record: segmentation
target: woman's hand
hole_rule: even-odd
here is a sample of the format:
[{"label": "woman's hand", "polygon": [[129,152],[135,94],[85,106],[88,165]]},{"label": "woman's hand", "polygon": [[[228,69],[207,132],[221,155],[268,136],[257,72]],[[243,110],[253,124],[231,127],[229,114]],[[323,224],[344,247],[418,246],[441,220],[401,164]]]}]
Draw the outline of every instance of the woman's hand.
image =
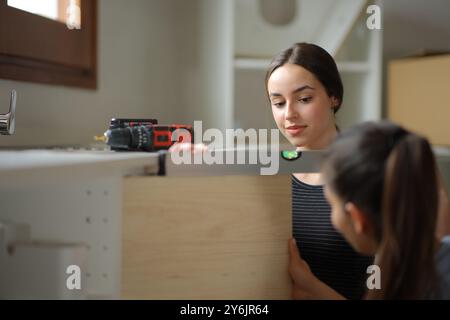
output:
[{"label": "woman's hand", "polygon": [[314,275],[311,271],[309,265],[301,257],[294,238],[289,239],[289,251],[290,253],[289,270],[290,275],[293,281],[292,298],[297,300],[298,299],[307,299],[309,298],[314,299],[313,294],[315,285],[320,281]]},{"label": "woman's hand", "polygon": [[302,259],[294,238],[290,238],[289,243],[290,260],[289,263],[289,272],[293,281],[292,298],[296,300],[311,299],[345,299],[344,297],[318,279],[312,272],[306,261]]}]

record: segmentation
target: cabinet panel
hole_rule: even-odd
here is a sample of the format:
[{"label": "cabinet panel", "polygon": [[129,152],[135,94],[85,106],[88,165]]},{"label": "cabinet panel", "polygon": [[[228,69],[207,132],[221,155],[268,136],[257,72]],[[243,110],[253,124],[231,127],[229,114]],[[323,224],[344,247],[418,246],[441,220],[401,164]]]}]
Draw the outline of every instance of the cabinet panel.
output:
[{"label": "cabinet panel", "polygon": [[122,290],[122,298],[145,299],[286,299],[290,297],[291,283],[288,273],[288,256],[287,241],[291,234],[291,197],[289,176],[227,176],[223,177],[196,177],[192,178],[166,177],[138,177],[125,179],[124,190]]},{"label": "cabinet panel", "polygon": [[450,55],[441,55],[443,56],[422,57],[394,60],[389,63],[388,88],[388,118],[404,126],[425,136],[435,145],[450,147],[450,130],[448,124],[448,120],[450,116],[450,110],[448,100],[448,89],[450,85]]}]

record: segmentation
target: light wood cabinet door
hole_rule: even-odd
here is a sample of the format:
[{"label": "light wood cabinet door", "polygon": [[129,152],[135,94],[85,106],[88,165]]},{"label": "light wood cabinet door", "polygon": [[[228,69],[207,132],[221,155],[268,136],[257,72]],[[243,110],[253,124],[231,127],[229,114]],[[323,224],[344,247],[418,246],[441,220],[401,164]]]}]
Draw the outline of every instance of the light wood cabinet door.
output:
[{"label": "light wood cabinet door", "polygon": [[291,235],[291,185],[289,176],[223,176],[219,177],[140,177],[126,178],[124,184],[123,244],[122,267],[122,298],[137,299],[290,299],[291,283],[288,272],[288,239]]}]

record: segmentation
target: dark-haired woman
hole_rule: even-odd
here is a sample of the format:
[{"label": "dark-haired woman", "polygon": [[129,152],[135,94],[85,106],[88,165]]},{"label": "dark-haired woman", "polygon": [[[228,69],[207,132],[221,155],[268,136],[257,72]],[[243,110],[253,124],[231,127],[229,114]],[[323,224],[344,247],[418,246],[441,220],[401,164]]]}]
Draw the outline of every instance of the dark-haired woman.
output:
[{"label": "dark-haired woman", "polygon": [[[375,255],[375,263],[378,267],[379,277],[379,284],[367,290],[366,299],[450,299],[450,235],[438,240],[436,236],[439,202],[439,189],[438,172],[435,159],[429,143],[426,139],[389,122],[360,124],[340,134],[329,150],[323,164],[322,170],[325,183],[326,195],[332,207],[332,222],[357,251],[367,255]],[[317,298],[336,298],[340,296],[323,286],[306,266],[297,252],[295,241],[291,241],[291,263],[303,267],[297,268],[293,276],[294,282],[306,284],[312,289],[304,287],[303,292],[310,292]]]},{"label": "dark-haired woman", "polygon": [[[276,124],[283,135],[299,150],[319,150],[328,148],[337,135],[337,129],[335,115],[343,103],[343,85],[335,61],[324,49],[316,45],[307,43],[298,43],[280,53],[273,60],[266,75],[266,86]],[[292,179],[292,198],[293,234],[305,262],[324,287],[330,287],[344,297],[351,299],[360,299],[365,291],[365,283],[367,268],[372,262],[372,258],[359,255],[334,228],[330,219],[331,209],[324,195],[322,175],[318,174],[293,174]]]}]

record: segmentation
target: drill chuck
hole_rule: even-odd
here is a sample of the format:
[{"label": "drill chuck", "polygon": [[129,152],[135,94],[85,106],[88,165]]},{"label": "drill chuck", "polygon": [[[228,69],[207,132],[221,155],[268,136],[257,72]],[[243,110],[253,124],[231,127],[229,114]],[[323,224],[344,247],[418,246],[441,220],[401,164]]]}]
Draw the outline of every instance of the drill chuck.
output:
[{"label": "drill chuck", "polygon": [[106,143],[114,150],[134,150],[151,151],[153,150],[152,139],[152,131],[143,126],[139,126],[137,127],[131,127],[111,129],[105,133],[106,139]]},{"label": "drill chuck", "polygon": [[111,150],[120,151],[145,151],[149,152],[168,149],[176,142],[193,142],[193,133],[192,126],[188,125],[167,125],[147,124],[145,125],[140,125],[130,126],[126,125],[118,126],[110,126],[109,130],[106,131],[103,137],[95,137],[96,140],[106,142],[111,148]]}]

